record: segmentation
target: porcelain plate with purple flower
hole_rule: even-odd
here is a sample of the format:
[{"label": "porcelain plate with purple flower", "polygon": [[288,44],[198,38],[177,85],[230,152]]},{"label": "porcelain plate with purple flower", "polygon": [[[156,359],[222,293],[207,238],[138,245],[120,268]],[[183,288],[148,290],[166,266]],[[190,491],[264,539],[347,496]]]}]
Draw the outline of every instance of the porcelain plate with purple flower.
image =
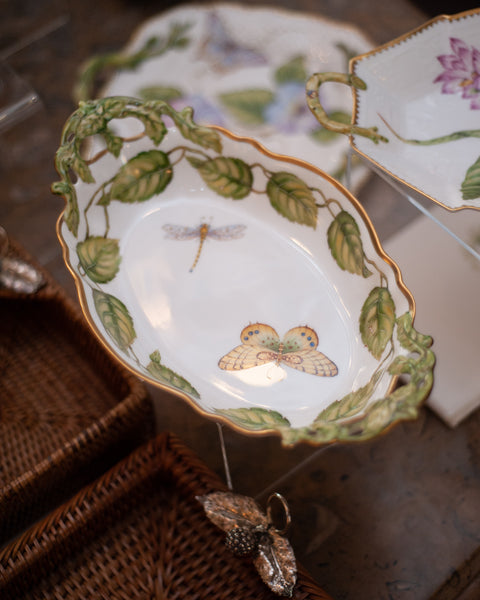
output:
[{"label": "porcelain plate with purple flower", "polygon": [[[342,80],[354,89],[354,125],[343,130],[351,136],[351,145],[380,172],[411,195],[430,199],[450,210],[469,208],[480,209],[480,8],[450,16],[439,16],[413,31],[368,53],[353,58],[350,63],[350,74]],[[307,97],[312,109],[322,116],[317,110],[322,97],[317,98],[314,86],[330,80],[331,74],[319,74],[309,80],[307,87]]]},{"label": "porcelain plate with purple flower", "polygon": [[[373,44],[354,27],[315,16],[285,10],[232,4],[212,3],[205,6],[189,4],[166,11],[146,21],[134,35],[122,53],[105,57],[94,57],[84,66],[77,90],[78,100],[96,97],[89,88],[96,67],[113,66],[114,74],[101,91],[102,96],[133,96],[144,100],[153,99],[164,100],[178,110],[188,106],[193,107],[196,122],[205,125],[220,125],[241,136],[252,137],[274,152],[295,157],[313,164],[344,183],[349,145],[346,139],[321,127],[308,109],[305,99],[305,83],[309,74],[317,70],[334,70],[345,69],[351,56],[371,50]],[[350,92],[340,86],[325,90],[323,101],[330,114],[341,120],[351,122]],[[351,189],[354,193],[365,180],[369,172],[361,160],[352,164]]]}]

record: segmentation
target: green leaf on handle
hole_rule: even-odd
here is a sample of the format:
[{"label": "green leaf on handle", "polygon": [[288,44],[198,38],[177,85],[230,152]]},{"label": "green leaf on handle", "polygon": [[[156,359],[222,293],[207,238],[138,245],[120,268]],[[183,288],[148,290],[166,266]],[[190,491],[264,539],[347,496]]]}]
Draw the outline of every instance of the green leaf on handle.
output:
[{"label": "green leaf on handle", "polygon": [[120,350],[125,351],[130,347],[136,337],[133,321],[126,306],[117,297],[95,289],[93,291],[93,298],[96,311],[107,333]]},{"label": "green leaf on handle", "polygon": [[118,271],[120,260],[119,247],[118,240],[105,238],[100,236],[88,237],[85,241],[78,243],[76,248],[78,257],[81,265],[87,276],[93,281],[97,283],[106,283],[114,279]]},{"label": "green leaf on handle", "polygon": [[298,223],[307,225],[315,229],[317,222],[317,206],[312,192],[305,182],[295,175],[287,172],[277,172],[272,174],[267,184],[267,193],[272,207],[289,220]]},{"label": "green leaf on handle", "polygon": [[374,357],[379,360],[392,336],[395,324],[395,305],[391,295],[388,289],[383,287],[375,287],[371,291],[362,308],[360,318],[360,329],[362,340]]},{"label": "green leaf on handle", "polygon": [[[133,111],[131,115],[139,119],[143,123],[145,134],[157,145],[161,143],[167,133],[167,129],[163,121],[162,112],[156,108],[153,108],[146,103],[144,109]],[[129,116],[127,110],[125,116]]]},{"label": "green leaf on handle", "polygon": [[78,203],[75,187],[65,180],[52,183],[52,193],[63,196],[66,203],[64,211],[62,216],[63,220],[73,235],[77,238],[80,218]]},{"label": "green leaf on handle", "polygon": [[171,117],[183,137],[202,147],[219,152],[223,151],[220,136],[216,130],[210,127],[200,126],[193,121],[193,108],[187,107],[178,112],[170,108],[166,104],[165,113]]},{"label": "green leaf on handle", "polygon": [[107,127],[103,132],[103,137],[105,141],[106,145],[108,151],[116,157],[120,155],[121,150],[123,146],[123,140],[121,137],[114,135]]},{"label": "green leaf on handle", "polygon": [[461,185],[462,197],[465,200],[471,200],[475,199],[480,198],[480,156],[475,163],[468,169],[464,180]]},{"label": "green leaf on handle", "polygon": [[173,172],[168,155],[159,150],[149,150],[151,151],[142,152],[131,159],[119,169],[113,180],[109,195],[112,200],[117,200],[124,203],[132,203],[145,201],[154,195],[162,192],[170,182],[173,176]]},{"label": "green leaf on handle", "polygon": [[332,255],[341,269],[356,274],[367,277],[372,274],[366,266],[360,231],[355,219],[347,211],[342,210],[330,224],[327,235],[328,242]]},{"label": "green leaf on handle", "polygon": [[179,375],[172,370],[161,363],[161,357],[160,352],[157,350],[150,355],[150,362],[147,367],[147,370],[153,378],[188,394],[189,395],[198,399],[200,396],[196,389],[184,378]]},{"label": "green leaf on handle", "polygon": [[281,428],[290,427],[289,421],[276,411],[265,409],[258,407],[252,408],[241,408],[219,409],[215,412],[228,418],[234,423],[246,429],[253,430],[274,430]]},{"label": "green leaf on handle", "polygon": [[237,158],[232,158],[221,156],[215,158],[206,160],[201,160],[195,157],[188,157],[190,164],[197,170],[208,187],[220,195],[224,197],[232,198],[237,200],[245,197],[251,192],[253,181],[253,175],[249,166],[243,161]]}]

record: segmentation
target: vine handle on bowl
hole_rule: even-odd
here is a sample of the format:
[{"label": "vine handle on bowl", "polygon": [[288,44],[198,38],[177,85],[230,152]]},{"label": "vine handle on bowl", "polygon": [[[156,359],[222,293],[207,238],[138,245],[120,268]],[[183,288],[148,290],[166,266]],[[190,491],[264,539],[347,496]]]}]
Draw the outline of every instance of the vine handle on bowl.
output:
[{"label": "vine handle on bowl", "polygon": [[356,134],[369,138],[376,143],[380,141],[389,141],[383,136],[378,134],[378,127],[373,127],[366,128],[353,124],[347,124],[339,122],[329,118],[320,101],[318,90],[321,85],[326,82],[332,82],[341,83],[360,90],[366,90],[367,86],[363,80],[354,74],[349,74],[333,72],[314,73],[308,80],[306,86],[306,92],[307,104],[314,115],[322,126],[332,131],[350,136]]}]

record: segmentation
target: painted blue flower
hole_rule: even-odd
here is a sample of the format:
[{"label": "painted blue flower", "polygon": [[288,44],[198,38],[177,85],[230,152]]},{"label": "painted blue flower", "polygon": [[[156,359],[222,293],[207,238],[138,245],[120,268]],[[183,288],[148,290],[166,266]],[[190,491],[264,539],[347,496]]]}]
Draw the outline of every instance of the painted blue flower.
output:
[{"label": "painted blue flower", "polygon": [[317,128],[318,124],[315,118],[311,113],[306,103],[305,96],[305,87],[304,83],[295,81],[289,81],[278,86],[274,100],[265,110],[265,120],[277,130],[285,134],[308,133]]}]

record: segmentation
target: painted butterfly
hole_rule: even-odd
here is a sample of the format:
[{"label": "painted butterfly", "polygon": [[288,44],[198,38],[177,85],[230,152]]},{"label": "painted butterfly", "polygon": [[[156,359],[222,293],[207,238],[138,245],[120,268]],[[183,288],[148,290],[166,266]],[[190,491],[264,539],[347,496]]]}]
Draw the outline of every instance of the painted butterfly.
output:
[{"label": "painted butterfly", "polygon": [[190,240],[199,238],[199,245],[197,253],[190,272],[194,269],[198,262],[205,239],[210,238],[219,241],[234,240],[242,237],[246,228],[246,225],[230,225],[213,229],[208,223],[202,223],[197,227],[191,227],[169,224],[164,225],[163,228],[166,232],[167,239],[184,240]]},{"label": "painted butterfly", "polygon": [[329,377],[337,375],[338,371],[337,366],[327,357],[316,349],[319,341],[316,333],[311,327],[301,326],[290,329],[281,341],[275,329],[270,326],[260,323],[256,323],[243,328],[240,337],[242,344],[233,349],[219,360],[218,364],[221,369],[234,371],[248,369],[271,362],[288,366],[297,370],[314,375]]},{"label": "painted butterfly", "polygon": [[210,61],[213,67],[219,71],[227,71],[239,67],[264,65],[267,61],[264,55],[253,48],[237,43],[228,33],[224,24],[220,18],[215,12],[211,12],[208,16],[206,40],[201,48],[201,56]]}]

